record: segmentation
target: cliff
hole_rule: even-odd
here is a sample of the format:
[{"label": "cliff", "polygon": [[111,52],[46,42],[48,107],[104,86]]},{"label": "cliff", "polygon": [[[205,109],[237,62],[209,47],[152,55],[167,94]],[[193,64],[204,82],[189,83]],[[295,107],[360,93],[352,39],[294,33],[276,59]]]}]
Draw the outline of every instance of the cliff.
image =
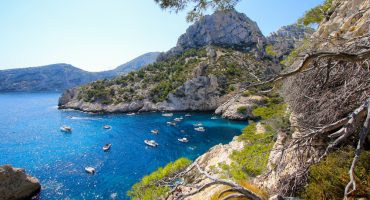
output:
[{"label": "cliff", "polygon": [[30,199],[34,196],[40,191],[41,187],[40,183],[37,179],[26,174],[24,169],[17,168],[13,168],[13,167],[9,165],[0,166],[0,199],[5,200],[17,200]]},{"label": "cliff", "polygon": [[250,19],[246,15],[233,10],[228,11],[218,11],[211,15],[207,15],[199,21],[196,22],[188,28],[184,34],[180,36],[175,47],[166,52],[161,54],[158,58],[159,61],[184,53],[186,50],[203,47],[209,45],[220,46],[218,47],[229,48],[241,51],[253,52],[261,55],[266,40],[256,23]]},{"label": "cliff", "polygon": [[[64,92],[59,101],[59,108],[70,108],[92,112],[114,112],[159,111],[217,111],[216,113],[232,119],[244,119],[253,117],[250,111],[253,105],[261,103],[261,99],[257,96],[249,98],[241,94],[241,89],[244,85],[267,79],[277,73],[281,68],[280,64],[275,62],[268,58],[264,57],[264,50],[263,46],[266,39],[261,33],[256,23],[244,15],[233,10],[226,12],[217,12],[212,15],[205,16],[202,20],[190,26],[184,34],[179,37],[177,46],[165,53],[160,55],[157,62],[142,69],[124,76],[120,76],[108,81],[99,81],[80,87],[71,89]],[[240,93],[239,97],[230,102],[229,98]],[[240,112],[240,107],[246,107],[245,112]]]}]

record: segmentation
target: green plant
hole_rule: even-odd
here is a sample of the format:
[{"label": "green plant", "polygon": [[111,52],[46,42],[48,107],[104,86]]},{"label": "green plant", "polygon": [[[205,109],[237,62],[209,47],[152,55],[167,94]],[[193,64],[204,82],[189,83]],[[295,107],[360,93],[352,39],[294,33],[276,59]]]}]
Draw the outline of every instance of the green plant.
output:
[{"label": "green plant", "polygon": [[309,10],[305,13],[303,17],[302,17],[298,20],[298,24],[302,25],[307,26],[315,24],[319,24],[324,18],[325,17],[325,13],[329,10],[332,4],[333,0],[325,0],[324,3],[321,4]]},{"label": "green plant", "polygon": [[248,109],[247,110],[247,106],[241,106],[237,108],[237,112],[241,114],[245,114],[246,113]]},{"label": "green plant", "polygon": [[270,44],[266,46],[265,50],[267,55],[274,57],[277,57],[278,53],[277,55],[277,52],[274,51],[273,47],[274,46]]},{"label": "green plant", "polygon": [[148,175],[143,177],[138,183],[134,184],[127,194],[131,199],[136,200],[147,200],[158,199],[162,198],[169,192],[170,188],[167,186],[162,186],[158,181],[163,180],[183,170],[190,165],[192,161],[186,158],[180,158],[174,162],[170,162],[164,167],[159,168],[155,171]]},{"label": "green plant", "polygon": [[[308,183],[299,196],[306,200],[327,199],[342,199],[345,187],[349,181],[348,171],[352,162],[354,154],[354,149],[351,147],[345,147],[330,154],[323,160],[319,163],[310,167],[308,178]],[[364,151],[361,156],[355,170],[355,178],[357,186],[355,191],[350,195],[350,199],[361,198],[359,197],[369,198],[370,190],[370,151]]]}]

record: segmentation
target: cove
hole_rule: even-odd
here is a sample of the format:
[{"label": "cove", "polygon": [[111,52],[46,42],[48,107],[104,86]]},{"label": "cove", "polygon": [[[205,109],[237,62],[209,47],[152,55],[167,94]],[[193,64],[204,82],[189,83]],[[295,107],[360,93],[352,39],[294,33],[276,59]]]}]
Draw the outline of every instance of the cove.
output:
[{"label": "cove", "polygon": [[[220,143],[228,143],[234,136],[239,135],[247,123],[222,119],[212,119],[212,113],[191,113],[192,117],[184,117],[185,113],[177,112],[171,117],[165,117],[160,113],[149,112],[130,116],[123,114],[91,114],[70,110],[58,110],[56,106],[60,93],[2,93],[0,99],[0,165],[9,164],[18,167],[25,168],[27,173],[38,178],[43,186],[39,199],[108,199],[112,198],[125,200],[129,198],[125,195],[128,189],[143,176],[164,165],[181,157],[186,157],[193,160],[204,153],[213,146]],[[156,148],[149,147],[143,143],[144,139],[154,139],[160,145]],[[175,126],[170,126],[165,123],[181,116],[185,118]],[[61,132],[59,128],[63,125],[71,126],[73,130],[71,134]],[[193,124],[202,123],[207,131],[199,132],[194,130]],[[88,174],[83,170],[87,166],[93,166],[97,172],[93,175]],[[112,143],[112,148],[107,152],[103,152],[102,147],[107,143]],[[185,137],[189,138],[189,143],[181,143],[176,139]],[[149,132],[153,129],[159,129],[158,136]],[[111,125],[112,129],[102,129],[105,124]]]}]

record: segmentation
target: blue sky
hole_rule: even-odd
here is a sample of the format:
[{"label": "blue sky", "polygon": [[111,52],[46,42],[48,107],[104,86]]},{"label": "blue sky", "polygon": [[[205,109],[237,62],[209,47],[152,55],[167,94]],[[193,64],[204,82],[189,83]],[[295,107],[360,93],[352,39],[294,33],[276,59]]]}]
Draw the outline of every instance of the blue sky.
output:
[{"label": "blue sky", "polygon": [[[90,71],[99,71],[113,68],[147,52],[154,51],[166,51],[175,45],[178,37],[183,33],[190,24],[185,21],[185,12],[176,14],[161,10],[152,0],[137,0],[133,1],[123,0],[0,0],[0,69],[4,69],[45,65],[55,63],[68,63],[80,68]],[[244,13],[253,20],[257,22],[262,32],[266,35],[284,25],[292,24],[308,9],[320,4],[323,0],[241,0],[236,9],[240,12]]]}]

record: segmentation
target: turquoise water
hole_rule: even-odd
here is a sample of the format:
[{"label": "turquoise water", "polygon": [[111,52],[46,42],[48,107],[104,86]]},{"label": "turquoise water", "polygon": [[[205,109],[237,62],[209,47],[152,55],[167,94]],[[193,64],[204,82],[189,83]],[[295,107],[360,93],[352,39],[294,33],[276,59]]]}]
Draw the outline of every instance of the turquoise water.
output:
[{"label": "turquoise water", "polygon": [[[26,169],[27,173],[37,177],[41,181],[42,189],[39,199],[110,199],[112,194],[116,195],[118,199],[129,199],[126,195],[127,190],[143,176],[171,161],[183,156],[193,160],[213,146],[220,143],[227,143],[245,127],[246,122],[238,122],[221,119],[211,119],[211,113],[192,113],[192,117],[187,117],[175,127],[167,125],[166,122],[176,117],[182,116],[186,113],[174,113],[174,117],[164,117],[159,113],[144,113],[132,116],[121,114],[102,115],[98,114],[89,114],[76,111],[58,110],[56,106],[59,94],[53,93],[10,93],[0,95],[0,165],[9,164]],[[153,148],[146,146],[143,141],[145,139],[154,139],[159,143],[159,147]],[[71,134],[61,133],[59,127],[65,124],[74,128]],[[202,122],[207,131],[203,132],[194,131],[193,124]],[[92,175],[86,174],[84,169],[87,165],[96,168],[96,174]],[[107,143],[111,143],[113,148],[108,152],[102,152],[102,146]],[[188,137],[189,143],[181,143],[176,140],[183,137]],[[154,135],[150,133],[150,129],[159,129],[159,135]],[[106,124],[112,125],[112,129],[106,130],[101,127]]]}]

